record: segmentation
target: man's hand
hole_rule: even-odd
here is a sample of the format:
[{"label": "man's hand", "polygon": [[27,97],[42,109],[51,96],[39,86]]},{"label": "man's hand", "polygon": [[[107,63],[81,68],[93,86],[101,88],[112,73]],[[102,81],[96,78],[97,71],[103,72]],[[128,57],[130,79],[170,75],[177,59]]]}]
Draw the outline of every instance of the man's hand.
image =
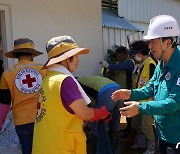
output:
[{"label": "man's hand", "polygon": [[138,114],[139,112],[139,107],[138,109],[139,102],[131,101],[128,102],[124,102],[125,105],[128,105],[119,109],[121,114],[122,115],[128,117],[132,117]]},{"label": "man's hand", "polygon": [[111,98],[115,101],[122,100],[128,100],[129,99],[131,95],[131,91],[126,89],[121,89],[116,91],[112,94]]}]

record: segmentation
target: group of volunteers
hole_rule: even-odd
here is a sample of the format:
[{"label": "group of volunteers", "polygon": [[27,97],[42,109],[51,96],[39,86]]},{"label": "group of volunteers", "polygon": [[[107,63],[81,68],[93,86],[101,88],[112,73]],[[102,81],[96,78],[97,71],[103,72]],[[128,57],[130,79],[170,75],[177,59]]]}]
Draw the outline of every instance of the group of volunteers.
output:
[{"label": "group of volunteers", "polygon": [[[128,59],[123,62],[115,64],[110,64],[107,69],[113,70],[110,68],[116,68],[115,73],[115,78],[117,73],[118,73],[122,80],[127,81],[131,84],[131,88],[127,83],[127,87],[123,86],[123,89],[127,88],[128,89],[141,88],[146,85],[152,76],[153,76],[156,65],[156,62],[150,57],[149,52],[148,43],[144,41],[140,40],[141,41],[135,41],[135,42],[131,44],[131,48],[130,54],[135,56],[134,57],[134,64],[136,65],[133,65],[133,61],[132,59]],[[155,153],[155,137],[152,125],[154,122],[154,120],[152,116],[142,115],[138,114],[138,115],[132,118],[127,118],[127,126],[125,129],[121,130],[121,132],[125,132],[121,137],[121,143],[124,144],[130,145],[134,143],[130,148],[137,149],[142,148],[146,148],[146,150],[143,154],[151,153]],[[122,70],[129,68],[128,66],[131,66],[129,70],[129,77],[131,72],[131,78],[130,78],[126,75],[128,77],[124,78]],[[101,64],[103,65],[106,63],[104,62]],[[130,80],[127,79],[131,79],[131,83]],[[124,65],[125,67],[122,66]]]},{"label": "group of volunteers", "polygon": [[[166,15],[162,15],[151,18],[147,34],[143,38],[149,42],[140,40],[131,44],[130,50],[134,57],[129,59],[126,48],[122,46],[116,50],[118,62],[115,64],[109,64],[105,61],[101,62],[102,66],[106,68],[110,71],[114,71],[113,80],[100,76],[87,76],[76,78],[71,74],[77,70],[79,61],[79,55],[88,54],[90,51],[86,48],[80,48],[71,36],[61,36],[55,37],[49,40],[46,46],[48,57],[47,61],[43,66],[33,61],[34,57],[44,54],[35,49],[34,43],[31,39],[25,38],[16,39],[14,42],[14,50],[5,53],[6,58],[18,58],[18,63],[3,72],[0,83],[0,133],[10,108],[12,111],[14,124],[22,149],[22,154],[73,154],[87,154],[86,137],[83,127],[85,122],[92,124],[92,131],[93,141],[92,148],[94,154],[113,154],[118,153],[118,139],[120,127],[120,115],[127,116],[128,127],[136,129],[137,133],[134,144],[130,147],[135,148],[142,148],[142,142],[146,143],[145,141],[140,139],[142,135],[147,141],[145,154],[155,154],[155,137],[152,125],[155,118],[155,130],[159,143],[159,152],[162,154],[176,154],[180,153],[180,114],[180,63],[178,63],[180,56],[180,50],[177,45],[177,36],[180,36],[180,30],[177,21],[172,16]],[[149,49],[153,57],[158,60],[158,65],[149,55]],[[103,135],[103,128],[109,132]],[[91,105],[93,99],[95,104]],[[129,133],[127,138],[132,135]],[[108,142],[108,145],[103,144]]]}]

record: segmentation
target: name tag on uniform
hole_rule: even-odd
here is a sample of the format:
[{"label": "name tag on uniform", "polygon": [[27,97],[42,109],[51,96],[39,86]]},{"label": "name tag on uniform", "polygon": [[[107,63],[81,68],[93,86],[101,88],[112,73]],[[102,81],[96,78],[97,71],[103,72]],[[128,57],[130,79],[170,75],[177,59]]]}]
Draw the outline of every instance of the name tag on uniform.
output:
[{"label": "name tag on uniform", "polygon": [[178,149],[180,144],[180,143],[179,141],[176,145],[176,149]]},{"label": "name tag on uniform", "polygon": [[176,85],[180,86],[180,78],[177,79],[177,84]]}]

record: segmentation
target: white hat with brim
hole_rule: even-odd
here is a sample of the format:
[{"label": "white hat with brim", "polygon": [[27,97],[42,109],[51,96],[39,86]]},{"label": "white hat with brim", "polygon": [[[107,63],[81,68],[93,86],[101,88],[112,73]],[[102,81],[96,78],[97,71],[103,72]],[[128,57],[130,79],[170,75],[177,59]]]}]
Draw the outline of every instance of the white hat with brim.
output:
[{"label": "white hat with brim", "polygon": [[48,58],[49,58],[45,65],[42,67],[44,68],[53,64],[59,63],[60,62],[73,56],[77,54],[85,54],[89,53],[89,49],[85,48],[79,48],[77,44],[75,42],[71,36],[58,36],[60,37],[55,37],[50,40],[47,44],[46,46],[46,50],[48,54]]},{"label": "white hat with brim", "polygon": [[89,49],[85,48],[75,48],[73,49],[72,49],[59,56],[52,58],[49,59],[43,67],[44,68],[53,64],[60,62],[73,56],[74,55],[79,53],[80,54],[85,54],[89,53]]}]

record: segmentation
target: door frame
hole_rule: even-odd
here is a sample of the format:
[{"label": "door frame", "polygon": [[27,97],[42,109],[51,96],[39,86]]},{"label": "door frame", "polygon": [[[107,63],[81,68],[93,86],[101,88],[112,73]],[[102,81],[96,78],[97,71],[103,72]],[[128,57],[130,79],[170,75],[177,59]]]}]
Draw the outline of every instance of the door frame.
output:
[{"label": "door frame", "polygon": [[3,61],[4,69],[6,69],[13,65],[14,65],[15,61],[7,58],[4,55],[4,53],[8,51],[12,50],[13,47],[12,30],[11,10],[9,5],[1,4],[0,2],[0,16],[1,22],[0,20],[1,26],[2,35],[3,51]]}]

